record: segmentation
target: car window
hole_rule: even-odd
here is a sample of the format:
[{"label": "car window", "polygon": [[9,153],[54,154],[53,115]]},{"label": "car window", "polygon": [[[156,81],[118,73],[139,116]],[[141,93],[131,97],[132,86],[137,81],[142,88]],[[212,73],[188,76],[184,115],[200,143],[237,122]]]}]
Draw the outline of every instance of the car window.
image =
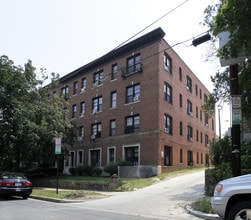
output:
[{"label": "car window", "polygon": [[25,178],[23,175],[14,173],[3,173],[2,175],[1,173],[1,178],[4,179],[10,179],[14,178],[17,179],[21,179]]}]

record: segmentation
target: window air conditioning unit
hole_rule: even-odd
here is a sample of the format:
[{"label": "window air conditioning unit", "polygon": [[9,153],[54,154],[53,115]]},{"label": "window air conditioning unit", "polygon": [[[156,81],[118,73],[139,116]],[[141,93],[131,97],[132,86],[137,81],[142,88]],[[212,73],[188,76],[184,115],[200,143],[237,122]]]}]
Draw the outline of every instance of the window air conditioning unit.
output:
[{"label": "window air conditioning unit", "polygon": [[94,140],[96,137],[96,135],[91,135],[91,140]]},{"label": "window air conditioning unit", "polygon": [[93,83],[93,87],[97,87],[99,85],[99,81],[95,81],[97,82]]},{"label": "window air conditioning unit", "polygon": [[133,99],[134,102],[139,101],[139,96],[135,96]]},{"label": "window air conditioning unit", "polygon": [[87,87],[83,87],[82,89],[81,87],[81,92],[85,92],[86,88]]},{"label": "window air conditioning unit", "polygon": [[80,135],[77,139],[79,142],[83,140],[83,137],[81,136]]},{"label": "window air conditioning unit", "polygon": [[170,67],[166,65],[164,65],[164,69],[169,72],[170,72]]},{"label": "window air conditioning unit", "polygon": [[164,129],[165,133],[169,133],[169,128],[166,128]]},{"label": "window air conditioning unit", "polygon": [[193,114],[192,111],[191,113],[190,111],[189,114],[192,118]]},{"label": "window air conditioning unit", "polygon": [[191,137],[189,137],[189,141],[193,141],[193,138]]}]

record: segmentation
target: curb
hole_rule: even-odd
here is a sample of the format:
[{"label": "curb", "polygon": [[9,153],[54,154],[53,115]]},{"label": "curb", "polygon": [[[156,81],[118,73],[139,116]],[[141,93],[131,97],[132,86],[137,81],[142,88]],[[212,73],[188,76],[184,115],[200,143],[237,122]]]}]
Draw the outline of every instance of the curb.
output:
[{"label": "curb", "polygon": [[45,201],[57,203],[75,203],[84,202],[84,200],[73,200],[63,199],[59,199],[47,197],[38,196],[30,195],[29,198],[40,200]]},{"label": "curb", "polygon": [[210,220],[221,220],[221,218],[216,214],[211,214],[205,213],[198,211],[193,210],[190,205],[186,205],[185,209],[191,214],[197,217],[199,217],[203,219]]}]

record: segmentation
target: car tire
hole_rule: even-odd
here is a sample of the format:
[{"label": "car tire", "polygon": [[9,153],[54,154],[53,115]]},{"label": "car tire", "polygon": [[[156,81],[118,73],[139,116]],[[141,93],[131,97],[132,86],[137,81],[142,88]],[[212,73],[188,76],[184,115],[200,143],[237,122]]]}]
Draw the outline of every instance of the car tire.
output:
[{"label": "car tire", "polygon": [[27,200],[29,196],[30,195],[24,195],[21,197],[25,200]]},{"label": "car tire", "polygon": [[244,220],[251,219],[251,216],[246,217],[247,210],[248,210],[250,214],[251,210],[251,201],[241,201],[235,204],[230,208],[229,213],[227,217],[227,220],[239,220],[243,219]]}]

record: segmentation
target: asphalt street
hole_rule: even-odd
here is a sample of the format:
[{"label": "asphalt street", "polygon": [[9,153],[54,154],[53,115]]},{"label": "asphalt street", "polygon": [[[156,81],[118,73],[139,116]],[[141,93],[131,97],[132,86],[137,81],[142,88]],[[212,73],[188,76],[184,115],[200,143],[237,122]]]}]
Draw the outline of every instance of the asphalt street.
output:
[{"label": "asphalt street", "polygon": [[150,220],[148,219],[159,220],[165,219],[172,220],[196,220],[203,219],[190,214],[184,207],[204,196],[204,171],[191,172],[191,173],[173,176],[166,180],[158,182],[151,186],[130,192],[107,192],[107,194],[111,196],[102,199],[82,201],[71,203],[57,203],[32,199],[25,200],[19,199],[0,200],[0,219],[17,220],[15,219],[36,220],[46,220],[50,219],[71,220],[85,219],[90,220],[103,220],[107,219],[112,220],[121,220],[125,219],[130,220]]}]

